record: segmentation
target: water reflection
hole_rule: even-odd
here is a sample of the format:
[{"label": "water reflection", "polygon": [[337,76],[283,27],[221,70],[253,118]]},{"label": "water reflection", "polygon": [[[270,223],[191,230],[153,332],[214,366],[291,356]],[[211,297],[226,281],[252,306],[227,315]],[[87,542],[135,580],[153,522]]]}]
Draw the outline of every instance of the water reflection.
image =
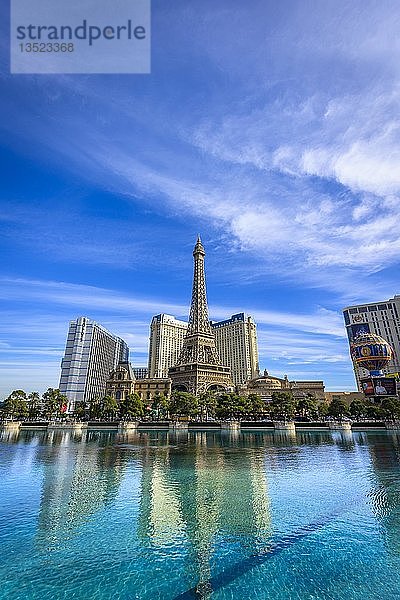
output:
[{"label": "water reflection", "polygon": [[399,477],[400,455],[400,435],[397,433],[389,433],[385,436],[377,434],[368,436],[368,447],[371,455],[374,477],[374,484],[369,495],[375,515],[379,518],[383,528],[385,540],[388,548],[391,553],[400,556],[400,481]]},{"label": "water reflection", "polygon": [[207,584],[211,575],[210,562],[212,558],[214,541],[217,534],[233,538],[240,544],[246,544],[248,553],[255,552],[258,536],[265,537],[270,530],[270,515],[267,482],[263,458],[258,451],[236,452],[228,442],[229,436],[200,433],[178,438],[168,433],[165,446],[152,447],[143,462],[142,489],[140,509],[140,535],[144,541],[159,548],[175,545],[179,539],[188,549],[188,561],[193,578],[198,582],[197,590],[201,597],[208,597]]},{"label": "water reflection", "polygon": [[[43,466],[43,480],[38,522],[38,541],[44,543],[47,547],[56,546],[60,541],[74,534],[75,529],[97,511],[115,499],[123,476],[126,457],[118,448],[111,445],[100,447],[97,442],[93,444],[90,436],[68,432],[51,432],[42,438],[43,444],[37,452],[37,462]],[[108,442],[103,435],[102,444]]]},{"label": "water reflection", "polygon": [[[41,478],[34,537],[35,552],[44,558],[65,551],[74,558],[80,547],[88,565],[112,546],[113,557],[132,551],[130,571],[120,571],[125,581],[134,581],[135,594],[141,598],[154,598],[154,586],[168,585],[154,580],[158,569],[180,564],[180,573],[162,572],[160,576],[176,580],[164,598],[176,598],[177,580],[182,579],[187,590],[195,589],[198,598],[208,598],[222,571],[234,573],[225,579],[232,581],[238,572],[244,575],[259,565],[258,557],[269,547],[281,548],[282,552],[308,535],[307,525],[316,522],[322,530],[328,522],[323,519],[338,503],[349,504],[346,494],[356,481],[365,486],[368,476],[373,478],[368,500],[381,526],[388,549],[392,555],[400,555],[400,479],[399,474],[400,434],[338,432],[298,432],[295,437],[284,432],[136,432],[121,434],[110,432],[25,432],[1,433],[0,467],[6,473],[7,465],[29,459]],[[339,520],[327,534],[333,535],[349,517],[340,515]],[[123,522],[114,516],[124,511],[129,516]],[[350,476],[343,488],[343,473]],[[288,540],[279,547],[279,538]],[[291,535],[300,527],[300,535]]]}]

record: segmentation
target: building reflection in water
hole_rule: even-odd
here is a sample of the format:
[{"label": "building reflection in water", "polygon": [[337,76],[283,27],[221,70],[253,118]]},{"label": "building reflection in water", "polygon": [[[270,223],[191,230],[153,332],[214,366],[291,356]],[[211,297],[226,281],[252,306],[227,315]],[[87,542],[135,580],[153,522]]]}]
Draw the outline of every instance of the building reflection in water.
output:
[{"label": "building reflection in water", "polygon": [[[159,549],[182,543],[188,548],[188,567],[202,597],[208,596],[207,585],[211,575],[211,562],[218,535],[242,544],[250,554],[256,551],[256,539],[264,539],[270,532],[270,510],[264,461],[259,450],[249,449],[245,452],[229,443],[224,447],[224,436],[201,433],[192,434],[168,434],[166,444],[154,447],[147,452],[143,466],[139,532],[143,541]],[[185,435],[188,443],[182,444]]]},{"label": "building reflection in water", "polygon": [[[81,534],[81,526],[90,521],[97,527],[96,515],[107,506],[112,507],[107,517],[113,518],[113,512],[122,483],[125,491],[133,497],[133,490],[140,491],[131,520],[124,521],[124,526],[132,529],[132,539],[139,539],[141,548],[160,559],[171,556],[179,549],[179,554],[186,553],[186,570],[189,580],[197,586],[198,596],[205,598],[209,595],[208,585],[215,563],[224,564],[229,553],[224,550],[230,545],[238,548],[235,556],[257,555],[271,538],[271,511],[267,480],[267,470],[288,473],[304,468],[304,448],[336,445],[343,456],[365,447],[371,457],[373,485],[370,495],[372,509],[382,526],[389,552],[400,556],[400,486],[399,481],[400,435],[387,433],[350,434],[345,432],[297,433],[296,439],[279,434],[201,432],[191,433],[143,432],[118,435],[114,433],[30,432],[3,432],[1,438],[9,443],[24,443],[32,446],[32,458],[43,474],[36,542],[44,553]],[[115,536],[120,533],[116,523]]]},{"label": "building reflection in water", "polygon": [[95,516],[97,512],[115,501],[129,461],[139,461],[140,492],[138,526],[138,535],[142,543],[161,555],[178,546],[187,548],[187,569],[190,579],[196,582],[201,597],[208,597],[207,584],[210,578],[213,555],[219,539],[241,544],[244,552],[251,554],[258,551],[257,540],[262,544],[270,535],[270,510],[263,452],[256,448],[234,443],[231,434],[143,433],[121,436],[103,433],[74,434],[67,431],[41,434],[41,442],[37,448],[36,460],[44,470],[36,542],[43,551],[54,549],[79,534],[79,528]]},{"label": "building reflection in water", "polygon": [[399,478],[400,456],[400,433],[386,434],[377,434],[368,436],[368,446],[372,461],[373,473],[375,484],[370,493],[370,497],[373,511],[379,520],[383,528],[385,539],[388,549],[392,554],[400,556],[400,483]]},{"label": "building reflection in water", "polygon": [[46,444],[41,447],[37,455],[38,462],[42,463],[44,476],[38,521],[38,529],[37,542],[45,544],[47,548],[53,546],[75,534],[77,527],[88,520],[92,515],[115,499],[123,476],[126,459],[126,455],[111,443],[115,436],[110,434],[101,433],[96,441],[96,434],[76,434],[68,432],[53,432],[46,435]]}]

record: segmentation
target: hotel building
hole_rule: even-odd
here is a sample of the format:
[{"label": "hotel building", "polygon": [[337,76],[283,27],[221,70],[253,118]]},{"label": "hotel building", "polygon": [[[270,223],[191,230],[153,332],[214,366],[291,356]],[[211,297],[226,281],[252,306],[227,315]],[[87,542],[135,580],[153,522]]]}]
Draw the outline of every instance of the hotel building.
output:
[{"label": "hotel building", "polygon": [[274,392],[286,391],[291,392],[296,400],[300,400],[307,397],[311,397],[318,401],[325,401],[325,391],[324,382],[320,380],[289,381],[286,374],[283,379],[271,375],[265,369],[263,374],[259,374],[245,385],[239,387],[240,393],[249,394],[256,394],[260,396],[262,400],[268,402],[272,400],[272,396]]},{"label": "hotel building", "polygon": [[148,377],[149,376],[148,367],[140,366],[142,367],[133,367],[133,372],[136,379],[143,379]]},{"label": "hotel building", "polygon": [[114,335],[97,323],[85,317],[80,317],[75,321],[71,321],[69,326],[64,357],[61,364],[61,374],[59,387],[61,392],[66,395],[69,401],[68,411],[73,411],[76,402],[88,402],[96,397],[101,397],[105,395],[106,383],[110,373],[120,362],[128,362],[129,356],[129,349],[126,343],[120,338]]},{"label": "hotel building", "polygon": [[212,322],[212,328],[215,336],[217,349],[222,363],[230,367],[231,371],[232,380],[235,386],[241,385],[254,378],[259,374],[258,353],[257,336],[256,325],[251,316],[247,316],[243,313],[234,314],[230,319],[218,322]]},{"label": "hotel building", "polygon": [[153,317],[150,327],[149,358],[148,361],[148,377],[153,378],[167,378],[169,368],[175,365],[178,359],[188,327],[188,323],[176,319],[172,316],[167,314],[160,314]]},{"label": "hotel building", "polygon": [[[377,334],[386,340],[391,346],[394,352],[392,360],[383,371],[387,374],[400,373],[400,295],[395,295],[394,297],[386,301],[349,306],[343,309],[344,320],[349,341],[350,344],[356,335],[361,332]],[[363,368],[354,366],[355,376],[358,388],[361,391],[360,379],[369,375],[368,371]]]},{"label": "hotel building", "polygon": [[[227,320],[211,323],[215,338],[217,350],[222,363],[231,369],[232,380],[235,385],[241,385],[258,375],[258,351],[256,325],[251,317],[239,312]],[[150,328],[149,363],[149,377],[156,378],[163,378],[168,377],[168,370],[176,364],[180,353],[187,330],[188,324],[170,315],[161,314],[153,317]]]},{"label": "hotel building", "polygon": [[138,378],[135,375],[135,370],[129,362],[121,362],[110,374],[106,384],[106,395],[109,395],[118,402],[122,401],[132,394],[137,393],[142,400],[146,403],[150,402],[158,395],[170,396],[171,392],[171,379],[167,378],[148,378],[150,377]]}]

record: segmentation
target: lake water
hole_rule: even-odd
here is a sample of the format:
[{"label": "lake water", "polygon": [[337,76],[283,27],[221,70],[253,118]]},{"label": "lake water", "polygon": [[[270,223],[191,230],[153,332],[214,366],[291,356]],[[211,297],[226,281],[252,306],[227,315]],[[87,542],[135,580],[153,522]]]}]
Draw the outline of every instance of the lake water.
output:
[{"label": "lake water", "polygon": [[267,433],[188,433],[145,432],[124,435],[103,432],[73,433],[22,432],[1,434],[0,457],[0,599],[184,600],[193,598],[228,599],[359,600],[400,598],[400,435],[396,433],[300,433],[296,435]]}]

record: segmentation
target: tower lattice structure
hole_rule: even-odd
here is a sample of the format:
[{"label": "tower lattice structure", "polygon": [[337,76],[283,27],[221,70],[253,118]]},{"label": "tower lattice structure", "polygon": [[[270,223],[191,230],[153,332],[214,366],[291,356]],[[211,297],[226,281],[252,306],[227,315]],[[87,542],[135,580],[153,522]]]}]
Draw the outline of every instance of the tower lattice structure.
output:
[{"label": "tower lattice structure", "polygon": [[232,387],[231,375],[229,367],[222,365],[216,347],[214,333],[211,327],[208,314],[204,262],[205,251],[199,236],[193,252],[194,262],[194,270],[192,296],[188,328],[178,360],[176,365],[169,370],[169,375],[172,380],[173,389],[188,391],[196,395],[211,389],[228,389]]}]

